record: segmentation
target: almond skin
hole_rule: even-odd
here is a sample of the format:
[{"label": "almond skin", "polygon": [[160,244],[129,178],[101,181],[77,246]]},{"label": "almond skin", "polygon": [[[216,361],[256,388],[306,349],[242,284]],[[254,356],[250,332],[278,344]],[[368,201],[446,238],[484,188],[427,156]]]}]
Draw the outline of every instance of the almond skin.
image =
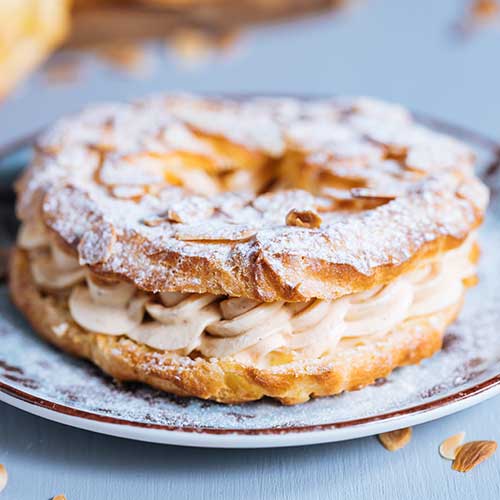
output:
[{"label": "almond skin", "polygon": [[493,455],[497,448],[497,443],[494,441],[471,441],[461,446],[458,450],[452,465],[452,469],[461,472],[467,472]]},{"label": "almond skin", "polygon": [[380,434],[378,437],[381,443],[387,450],[392,452],[400,449],[407,445],[410,442],[412,434],[412,428],[404,428],[397,430],[388,432]]}]

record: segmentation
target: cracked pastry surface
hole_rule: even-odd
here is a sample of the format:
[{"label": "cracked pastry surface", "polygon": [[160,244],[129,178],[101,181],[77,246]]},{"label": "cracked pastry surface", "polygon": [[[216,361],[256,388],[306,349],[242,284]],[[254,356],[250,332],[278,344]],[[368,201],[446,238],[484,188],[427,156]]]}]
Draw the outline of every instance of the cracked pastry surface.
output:
[{"label": "cracked pastry surface", "polygon": [[129,104],[101,105],[60,121],[40,139],[34,161],[18,183],[18,215],[22,222],[11,272],[11,288],[14,299],[40,333],[60,347],[92,360],[117,379],[142,381],[173,393],[236,403],[271,396],[290,404],[361,387],[401,365],[417,362],[439,350],[444,330],[457,314],[467,286],[473,283],[478,252],[475,231],[483,217],[489,193],[473,173],[474,157],[465,145],[417,125],[403,108],[364,98],[311,101],[264,99],[232,100],[168,94]]}]

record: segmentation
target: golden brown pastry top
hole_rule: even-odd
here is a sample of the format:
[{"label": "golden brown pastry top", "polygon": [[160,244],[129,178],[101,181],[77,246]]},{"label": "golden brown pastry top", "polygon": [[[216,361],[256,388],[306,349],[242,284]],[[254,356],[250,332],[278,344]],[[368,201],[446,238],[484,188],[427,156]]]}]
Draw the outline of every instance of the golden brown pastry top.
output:
[{"label": "golden brown pastry top", "polygon": [[122,278],[149,292],[175,291],[244,296],[265,301],[303,301],[310,298],[332,299],[389,281],[427,257],[456,246],[481,222],[488,197],[486,189],[473,174],[474,156],[464,144],[420,126],[400,107],[365,98],[304,101],[289,99],[221,99],[167,94],[131,104],[105,104],[87,109],[78,115],[61,120],[39,140],[32,164],[18,183],[18,216],[33,227],[41,222],[96,273]]}]

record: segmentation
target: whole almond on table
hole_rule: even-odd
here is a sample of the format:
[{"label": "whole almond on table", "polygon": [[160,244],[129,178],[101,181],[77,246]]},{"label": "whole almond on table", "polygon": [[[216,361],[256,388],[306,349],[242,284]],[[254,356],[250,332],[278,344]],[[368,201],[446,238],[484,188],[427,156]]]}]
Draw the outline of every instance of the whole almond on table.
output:
[{"label": "whole almond on table", "polygon": [[497,443],[494,441],[471,441],[463,445],[458,449],[452,465],[452,469],[461,472],[467,472],[493,455],[497,448]]},{"label": "whole almond on table", "polygon": [[412,434],[412,428],[405,428],[401,429],[384,433],[377,435],[382,445],[389,451],[396,451],[404,447],[410,442]]},{"label": "whole almond on table", "polygon": [[2,464],[0,464],[0,492],[2,492],[5,488],[7,484],[8,480],[8,474],[6,469],[4,465]]},{"label": "whole almond on table", "polygon": [[67,500],[65,496],[66,495],[61,494],[56,496],[51,500]]}]

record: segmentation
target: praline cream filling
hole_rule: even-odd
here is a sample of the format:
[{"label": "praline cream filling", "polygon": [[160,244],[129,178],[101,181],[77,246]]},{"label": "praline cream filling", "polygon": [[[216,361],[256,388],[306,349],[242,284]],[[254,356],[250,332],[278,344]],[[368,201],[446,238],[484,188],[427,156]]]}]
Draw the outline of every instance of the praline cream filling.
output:
[{"label": "praline cream filling", "polygon": [[460,247],[423,264],[417,269],[402,275],[388,284],[330,301],[315,299],[305,303],[272,302],[265,303],[245,298],[230,298],[207,294],[168,292],[157,294],[148,294],[135,289],[132,284],[100,278],[78,264],[78,260],[41,234],[39,228],[23,225],[18,241],[20,246],[30,250],[31,268],[35,282],[43,289],[69,292],[68,306],[72,319],[85,330],[106,335],[126,336],[142,344],[177,355],[197,353],[209,358],[230,357],[260,366],[331,355],[340,342],[363,341],[364,338],[386,334],[407,319],[440,311],[458,302],[464,290],[463,279],[475,275],[475,267],[469,259],[474,237],[470,237]]}]

